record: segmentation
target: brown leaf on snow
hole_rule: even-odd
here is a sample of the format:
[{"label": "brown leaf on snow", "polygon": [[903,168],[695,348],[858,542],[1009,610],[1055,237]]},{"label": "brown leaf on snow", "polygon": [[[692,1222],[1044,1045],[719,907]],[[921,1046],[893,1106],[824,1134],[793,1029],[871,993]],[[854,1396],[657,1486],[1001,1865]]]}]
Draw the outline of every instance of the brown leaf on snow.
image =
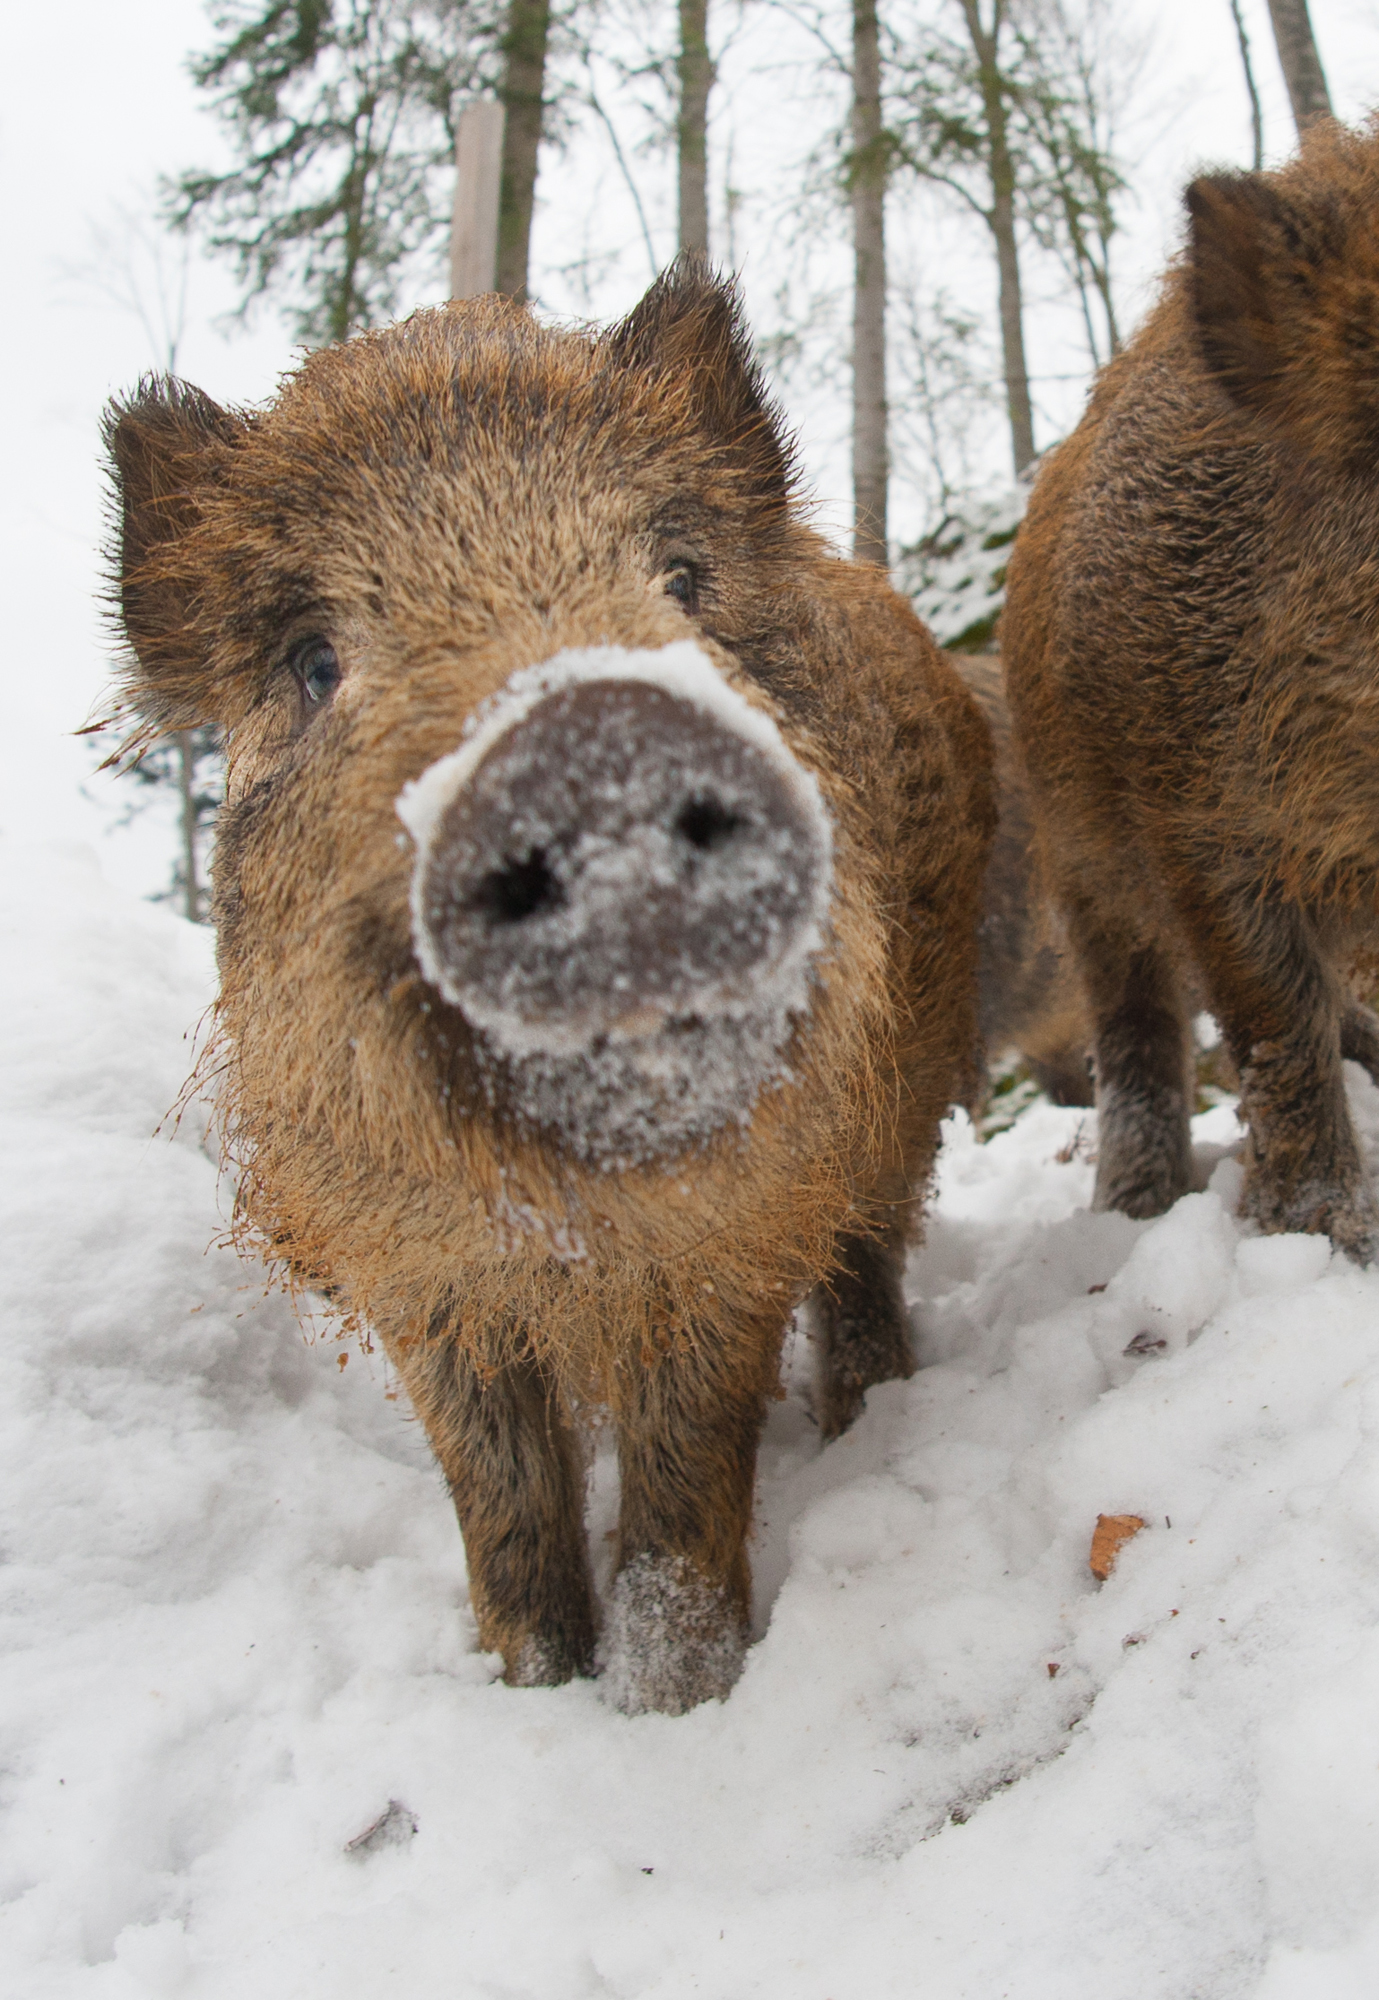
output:
[{"label": "brown leaf on snow", "polygon": [[1147,1525],[1141,1517],[1130,1515],[1103,1515],[1098,1516],[1089,1556],[1089,1566],[1095,1578],[1103,1582],[1111,1575],[1121,1546],[1140,1532]]}]

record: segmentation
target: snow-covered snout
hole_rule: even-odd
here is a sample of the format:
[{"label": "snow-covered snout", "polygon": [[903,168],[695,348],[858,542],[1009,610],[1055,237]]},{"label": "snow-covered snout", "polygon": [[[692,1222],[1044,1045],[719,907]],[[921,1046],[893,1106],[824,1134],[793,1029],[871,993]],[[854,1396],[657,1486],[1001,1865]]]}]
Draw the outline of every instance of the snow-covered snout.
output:
[{"label": "snow-covered snout", "polygon": [[783,1035],[790,1014],[807,1004],[807,966],[822,940],[831,875],[829,826],[814,778],[790,755],[770,718],[730,689],[700,648],[689,641],[642,653],[607,647],[567,653],[515,675],[458,751],[441,759],[404,792],[398,808],[417,844],[412,900],[414,942],[427,979],[508,1055],[576,1056],[601,1041],[640,1042],[672,1023],[770,1019]]}]

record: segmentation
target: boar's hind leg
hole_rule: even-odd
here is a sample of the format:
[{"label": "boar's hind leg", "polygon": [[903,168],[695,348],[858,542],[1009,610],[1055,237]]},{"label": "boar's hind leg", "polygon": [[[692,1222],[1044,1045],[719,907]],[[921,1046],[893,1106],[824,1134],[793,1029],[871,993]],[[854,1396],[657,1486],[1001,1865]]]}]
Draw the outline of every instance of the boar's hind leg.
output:
[{"label": "boar's hind leg", "polygon": [[1070,911],[1070,923],[1093,1017],[1098,1121],[1098,1162],[1093,1207],[1144,1219],[1163,1213],[1188,1190],[1190,1177],[1191,1043],[1186,1010],[1171,958],[1158,942],[1101,926],[1085,906]]},{"label": "boar's hind leg", "polygon": [[1370,1008],[1353,998],[1347,1004],[1342,1017],[1340,1046],[1342,1058],[1362,1064],[1374,1082],[1379,1083],[1379,1019]]},{"label": "boar's hind leg", "polygon": [[749,1632],[750,1574],[744,1545],[750,1525],[757,1446],[768,1394],[777,1374],[782,1328],[774,1325],[729,1346],[717,1334],[704,1334],[632,1371],[616,1412],[621,1479],[620,1556],[608,1628],[607,1679],[614,1702],[629,1714],[650,1710],[679,1714],[729,1692],[740,1670]]},{"label": "boar's hind leg", "polygon": [[503,1653],[507,1683],[522,1686],[553,1685],[592,1671],[595,1633],[592,1594],[583,1524],[583,1482],[575,1442],[547,1379],[530,1356],[520,1356],[485,1380],[453,1338],[439,1337],[395,1354],[399,1369],[450,1487],[464,1541],[472,1599],[483,1647]]},{"label": "boar's hind leg", "polygon": [[816,1293],[814,1303],[819,1362],[815,1391],[816,1413],[824,1440],[834,1439],[846,1430],[861,1410],[866,1390],[880,1382],[907,1377],[915,1371],[902,1288],[903,1247],[899,1241],[853,1234],[837,1239],[835,1269]]},{"label": "boar's hind leg", "polygon": [[1361,1262],[1373,1256],[1378,1222],[1345,1099],[1340,1057],[1352,1055],[1369,1066],[1377,1052],[1371,1018],[1357,1003],[1347,1004],[1303,914],[1293,906],[1263,903],[1254,892],[1243,891],[1232,900],[1224,899],[1201,919],[1199,938],[1214,1004],[1240,1075],[1242,1117],[1249,1126],[1241,1213],[1255,1217],[1266,1232],[1304,1231],[1329,1234],[1336,1245]]}]

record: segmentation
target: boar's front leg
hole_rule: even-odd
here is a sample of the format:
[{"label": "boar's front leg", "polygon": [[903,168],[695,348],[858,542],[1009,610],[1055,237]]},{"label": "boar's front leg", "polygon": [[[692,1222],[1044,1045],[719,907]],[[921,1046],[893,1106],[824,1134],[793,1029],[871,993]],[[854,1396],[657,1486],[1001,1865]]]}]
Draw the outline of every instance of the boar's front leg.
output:
[{"label": "boar's front leg", "polygon": [[1221,896],[1195,913],[1195,927],[1211,998],[1239,1074],[1241,1115],[1249,1127],[1241,1208],[1268,1232],[1323,1232],[1355,1259],[1367,1263],[1374,1253],[1379,1222],[1346,1104],[1341,1058],[1352,1055],[1368,1065],[1376,1053],[1364,1009],[1346,1000],[1304,913],[1296,906],[1264,900],[1247,887]]},{"label": "boar's front leg", "polygon": [[529,1354],[521,1354],[485,1379],[453,1337],[440,1336],[414,1344],[398,1343],[391,1351],[449,1485],[464,1541],[473,1606],[483,1647],[503,1654],[505,1681],[514,1686],[554,1685],[592,1671],[595,1636],[593,1600],[583,1522],[583,1480],[575,1441],[548,1378]]},{"label": "boar's front leg", "polygon": [[908,1378],[914,1371],[902,1285],[904,1250],[899,1230],[887,1236],[842,1235],[835,1246],[836,1268],[814,1296],[819,1363],[815,1392],[816,1413],[825,1442],[842,1434],[860,1412],[867,1388],[888,1380]]},{"label": "boar's front leg", "polygon": [[717,1332],[696,1332],[682,1345],[631,1370],[616,1410],[621,1478],[620,1555],[608,1631],[607,1679],[614,1702],[629,1714],[652,1710],[678,1715],[711,1698],[724,1698],[738,1677],[749,1634],[750,1574],[744,1543],[750,1526],[757,1447],[767,1399],[777,1374],[783,1326],[772,1323],[730,1342]]}]

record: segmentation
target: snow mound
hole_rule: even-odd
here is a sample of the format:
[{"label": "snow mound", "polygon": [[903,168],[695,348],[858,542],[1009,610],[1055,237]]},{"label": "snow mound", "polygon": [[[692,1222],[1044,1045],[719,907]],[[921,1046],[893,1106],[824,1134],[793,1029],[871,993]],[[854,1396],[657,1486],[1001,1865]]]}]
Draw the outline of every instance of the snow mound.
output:
[{"label": "snow mound", "polygon": [[940,645],[962,651],[991,650],[1004,601],[1006,566],[1028,500],[1033,469],[1011,489],[994,497],[958,503],[938,528],[920,543],[900,552],[893,579],[897,588],[906,593]]},{"label": "snow mound", "polygon": [[[7,1375],[0,1415],[0,1770],[0,1990],[31,2000],[316,2000],[565,2000],[746,2000],[993,2000],[1350,2000],[1379,1983],[1379,1281],[1311,1238],[1257,1238],[1235,1222],[1234,1114],[1218,1107],[1195,1125],[1208,1186],[1153,1224],[1087,1212],[1092,1167],[1071,1138],[1088,1115],[1038,1104],[984,1146],[960,1114],[950,1123],[926,1245],[911,1262],[920,1373],[873,1392],[855,1430],[823,1451],[807,1415],[801,1340],[763,1442],[755,1549],[757,1636],[732,1696],[680,1718],[619,1715],[597,1685],[508,1690],[475,1645],[453,1513],[418,1432],[376,1358],[303,1334],[287,1307],[221,1247],[217,1179],[194,1120],[152,1139],[191,1062],[186,1038],[212,991],[206,939],[172,917],[116,897],[81,855],[0,847]],[[1086,1567],[1098,1513],[1145,1520],[1102,1587]],[[600,1448],[590,1486],[590,1536],[605,1575],[616,1478]],[[1348,1068],[1352,1105],[1371,1160],[1379,1142],[1379,1092]]]}]

